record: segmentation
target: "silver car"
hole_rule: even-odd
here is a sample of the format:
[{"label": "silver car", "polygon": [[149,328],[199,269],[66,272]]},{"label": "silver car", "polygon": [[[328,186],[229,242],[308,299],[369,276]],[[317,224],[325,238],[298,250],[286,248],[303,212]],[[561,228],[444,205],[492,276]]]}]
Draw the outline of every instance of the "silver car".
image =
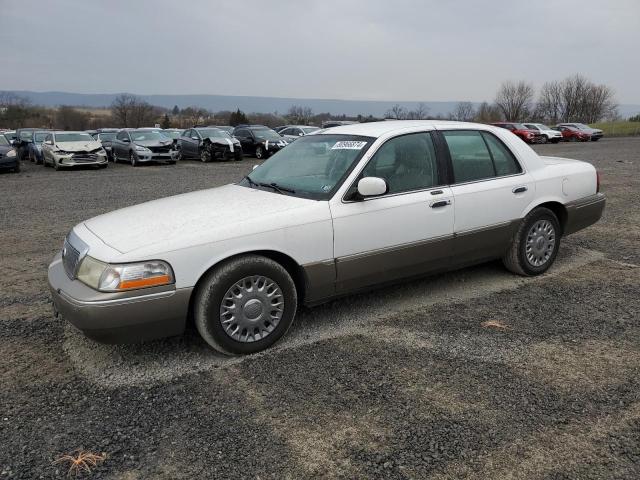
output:
[{"label": "silver car", "polygon": [[42,153],[43,163],[45,167],[51,165],[57,170],[68,167],[72,167],[82,165],[94,165],[104,169],[108,164],[107,154],[102,145],[86,132],[60,131],[54,131],[47,134],[42,144]]}]

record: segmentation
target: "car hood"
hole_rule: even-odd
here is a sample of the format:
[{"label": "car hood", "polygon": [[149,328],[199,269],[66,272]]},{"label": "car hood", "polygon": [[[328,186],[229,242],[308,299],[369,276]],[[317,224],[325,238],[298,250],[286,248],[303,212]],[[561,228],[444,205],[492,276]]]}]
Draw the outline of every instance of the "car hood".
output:
[{"label": "car hood", "polygon": [[124,254],[142,249],[163,252],[262,232],[279,227],[286,227],[293,219],[292,210],[303,208],[316,204],[315,200],[304,199],[236,185],[227,185],[221,187],[193,192],[152,201],[118,210],[85,221],[85,226],[106,244]]},{"label": "car hood", "polygon": [[0,154],[4,155],[8,153],[11,150],[13,150],[13,147],[8,145],[0,145]]},{"label": "car hood", "polygon": [[173,140],[169,139],[165,140],[146,140],[134,141],[133,143],[137,145],[146,147],[155,146],[165,146],[173,144]]},{"label": "car hood", "polygon": [[101,148],[101,144],[96,141],[76,141],[72,142],[56,142],[56,145],[61,149],[65,151],[75,152],[82,151],[91,151],[96,149]]}]

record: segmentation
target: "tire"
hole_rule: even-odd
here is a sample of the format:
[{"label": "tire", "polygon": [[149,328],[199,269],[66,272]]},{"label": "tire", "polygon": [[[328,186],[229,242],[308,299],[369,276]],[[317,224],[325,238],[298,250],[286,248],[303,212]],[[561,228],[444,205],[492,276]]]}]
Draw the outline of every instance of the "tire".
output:
[{"label": "tire", "polygon": [[21,169],[20,165],[19,161],[13,169],[14,174],[15,173],[19,173]]},{"label": "tire", "polygon": [[[202,338],[217,351],[228,355],[251,354],[265,349],[271,346],[284,336],[292,324],[297,310],[297,293],[295,285],[287,270],[280,264],[268,258],[256,255],[249,255],[229,260],[216,267],[203,278],[196,292],[194,303],[194,315],[196,327]],[[242,313],[241,324],[235,322],[230,310],[224,310],[226,302],[236,303]],[[283,302],[283,307],[265,312],[265,302]],[[234,287],[243,293],[244,300],[231,292]],[[262,338],[255,338],[258,327],[263,328]],[[231,316],[225,329],[223,322],[225,315]],[[251,341],[249,337],[251,328],[255,328]],[[272,296],[266,296],[270,287]],[[252,290],[246,290],[244,285],[248,285]],[[242,280],[249,280],[243,285]],[[264,282],[261,288],[261,278]],[[233,333],[227,333],[228,328]]]},{"label": "tire", "polygon": [[237,161],[242,161],[243,159],[243,153],[241,152],[235,152],[234,156],[234,160]]},{"label": "tire", "polygon": [[523,220],[515,236],[509,249],[501,260],[507,269],[514,273],[525,276],[533,276],[542,274],[549,269],[555,260],[559,248],[561,236],[561,230],[559,222],[555,214],[550,209],[539,207],[531,211]]},{"label": "tire", "polygon": [[601,138],[599,137],[597,138],[590,138],[592,139],[590,140],[595,142],[599,140]]},{"label": "tire", "polygon": [[572,142],[576,142],[578,140],[575,136],[571,136],[573,137],[570,137],[569,141]]},{"label": "tire", "polygon": [[556,144],[560,142],[560,139],[559,138],[555,138],[550,141],[554,144]]},{"label": "tire", "polygon": [[207,147],[203,147],[200,151],[200,159],[203,163],[207,163],[211,161],[212,159],[211,151]]},{"label": "tire", "polygon": [[108,163],[99,165],[98,164],[98,168],[101,169],[106,169],[108,167]]},{"label": "tire", "polygon": [[176,158],[177,161],[182,161],[184,158],[182,154],[181,148],[180,150],[179,148],[175,151],[177,151]]},{"label": "tire", "polygon": [[540,141],[541,144],[544,144],[548,143],[549,139],[546,135],[543,135]]},{"label": "tire", "polygon": [[58,161],[54,158],[53,163],[54,170],[59,171],[61,168]]},{"label": "tire", "polygon": [[167,164],[171,165],[175,165],[176,163],[176,161],[174,160],[171,160],[167,161]]},{"label": "tire", "polygon": [[139,166],[139,162],[137,160],[136,156],[134,152],[130,152],[129,160],[132,166],[135,167]]},{"label": "tire", "polygon": [[262,146],[257,146],[255,152],[255,157],[260,160],[264,158],[265,156],[264,150]]}]

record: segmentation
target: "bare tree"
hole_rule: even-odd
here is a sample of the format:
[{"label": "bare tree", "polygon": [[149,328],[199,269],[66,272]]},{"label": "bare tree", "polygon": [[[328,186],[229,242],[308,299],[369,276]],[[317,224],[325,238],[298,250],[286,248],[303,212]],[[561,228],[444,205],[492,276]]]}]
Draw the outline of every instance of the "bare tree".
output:
[{"label": "bare tree", "polygon": [[[308,125],[313,114],[313,110],[309,107],[305,107],[296,105],[292,105],[289,109],[285,116],[288,122],[296,124]],[[275,114],[273,115],[279,118],[279,115]]]},{"label": "bare tree", "polygon": [[57,111],[54,118],[55,118],[54,123],[57,128],[68,130],[84,130],[88,128],[90,117],[88,113],[69,106],[60,106]]},{"label": "bare tree", "polygon": [[387,111],[385,115],[385,118],[401,120],[406,119],[408,114],[406,109],[398,104],[395,104],[392,108]]},{"label": "bare tree", "polygon": [[497,93],[495,102],[498,107],[507,121],[521,121],[526,119],[530,112],[534,94],[534,90],[531,85],[523,81],[515,82],[507,81],[502,84]]},{"label": "bare tree", "polygon": [[128,94],[121,94],[116,97],[111,106],[112,114],[115,120],[123,127],[132,127],[136,128],[149,125],[153,121],[156,116],[154,111],[154,107],[145,101],[134,95]]},{"label": "bare tree", "polygon": [[474,118],[476,113],[472,103],[470,102],[459,102],[451,114],[451,119],[459,121],[472,121]]},{"label": "bare tree", "polygon": [[491,105],[486,102],[482,102],[479,106],[474,117],[474,120],[481,123],[489,123],[501,120],[502,116],[500,109],[495,105]]},{"label": "bare tree", "polygon": [[406,118],[412,120],[418,120],[427,119],[429,115],[429,108],[426,104],[421,102],[417,104],[415,109],[410,111],[406,114]]},{"label": "bare tree", "polygon": [[604,118],[617,117],[617,105],[615,101],[615,92],[609,87],[605,85],[597,85],[580,75],[575,75],[558,82],[549,82],[544,84],[541,90],[536,110],[537,117],[552,122],[562,121],[567,122],[577,122],[592,123]]}]

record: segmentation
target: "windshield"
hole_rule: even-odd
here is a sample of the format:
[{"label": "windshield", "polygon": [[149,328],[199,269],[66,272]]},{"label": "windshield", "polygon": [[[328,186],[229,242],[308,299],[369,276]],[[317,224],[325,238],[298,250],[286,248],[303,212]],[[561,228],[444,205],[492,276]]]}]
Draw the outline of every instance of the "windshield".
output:
[{"label": "windshield", "polygon": [[[278,152],[250,173],[249,178],[256,184],[262,183],[269,185],[275,183],[279,188],[294,190],[293,195],[313,199],[328,199],[375,139],[367,136],[335,135],[314,135],[302,137]],[[253,186],[245,179],[239,184],[249,187]]]},{"label": "windshield", "polygon": [[24,131],[20,132],[19,136],[21,140],[29,141],[32,139],[33,135],[33,131]]},{"label": "windshield", "polygon": [[278,133],[271,129],[267,128],[255,128],[251,129],[256,138],[260,138],[266,140],[270,140],[281,141],[282,137]]},{"label": "windshield", "polygon": [[319,127],[303,127],[302,129],[305,134],[308,134],[313,132],[319,130]]},{"label": "windshield", "polygon": [[230,138],[229,134],[221,129],[215,128],[202,128],[197,130],[202,137],[203,138],[208,138],[212,137],[216,138]]},{"label": "windshield", "polygon": [[37,143],[42,143],[48,134],[47,132],[37,132],[36,134],[35,132],[34,141]]},{"label": "windshield", "polygon": [[5,146],[10,145],[9,142],[4,135],[0,135],[0,145]]},{"label": "windshield", "polygon": [[132,141],[156,141],[167,140],[166,136],[156,131],[133,131],[129,133],[131,134]]},{"label": "windshield", "polygon": [[113,133],[102,133],[98,134],[98,138],[103,141],[109,141],[114,139],[116,135],[116,132],[111,132]]},{"label": "windshield", "polygon": [[65,142],[96,141],[87,133],[59,133],[55,135],[56,142]]},{"label": "windshield", "polygon": [[161,132],[163,133],[162,134],[172,139],[176,139],[180,137],[181,133],[180,131],[171,131],[165,130]]}]

